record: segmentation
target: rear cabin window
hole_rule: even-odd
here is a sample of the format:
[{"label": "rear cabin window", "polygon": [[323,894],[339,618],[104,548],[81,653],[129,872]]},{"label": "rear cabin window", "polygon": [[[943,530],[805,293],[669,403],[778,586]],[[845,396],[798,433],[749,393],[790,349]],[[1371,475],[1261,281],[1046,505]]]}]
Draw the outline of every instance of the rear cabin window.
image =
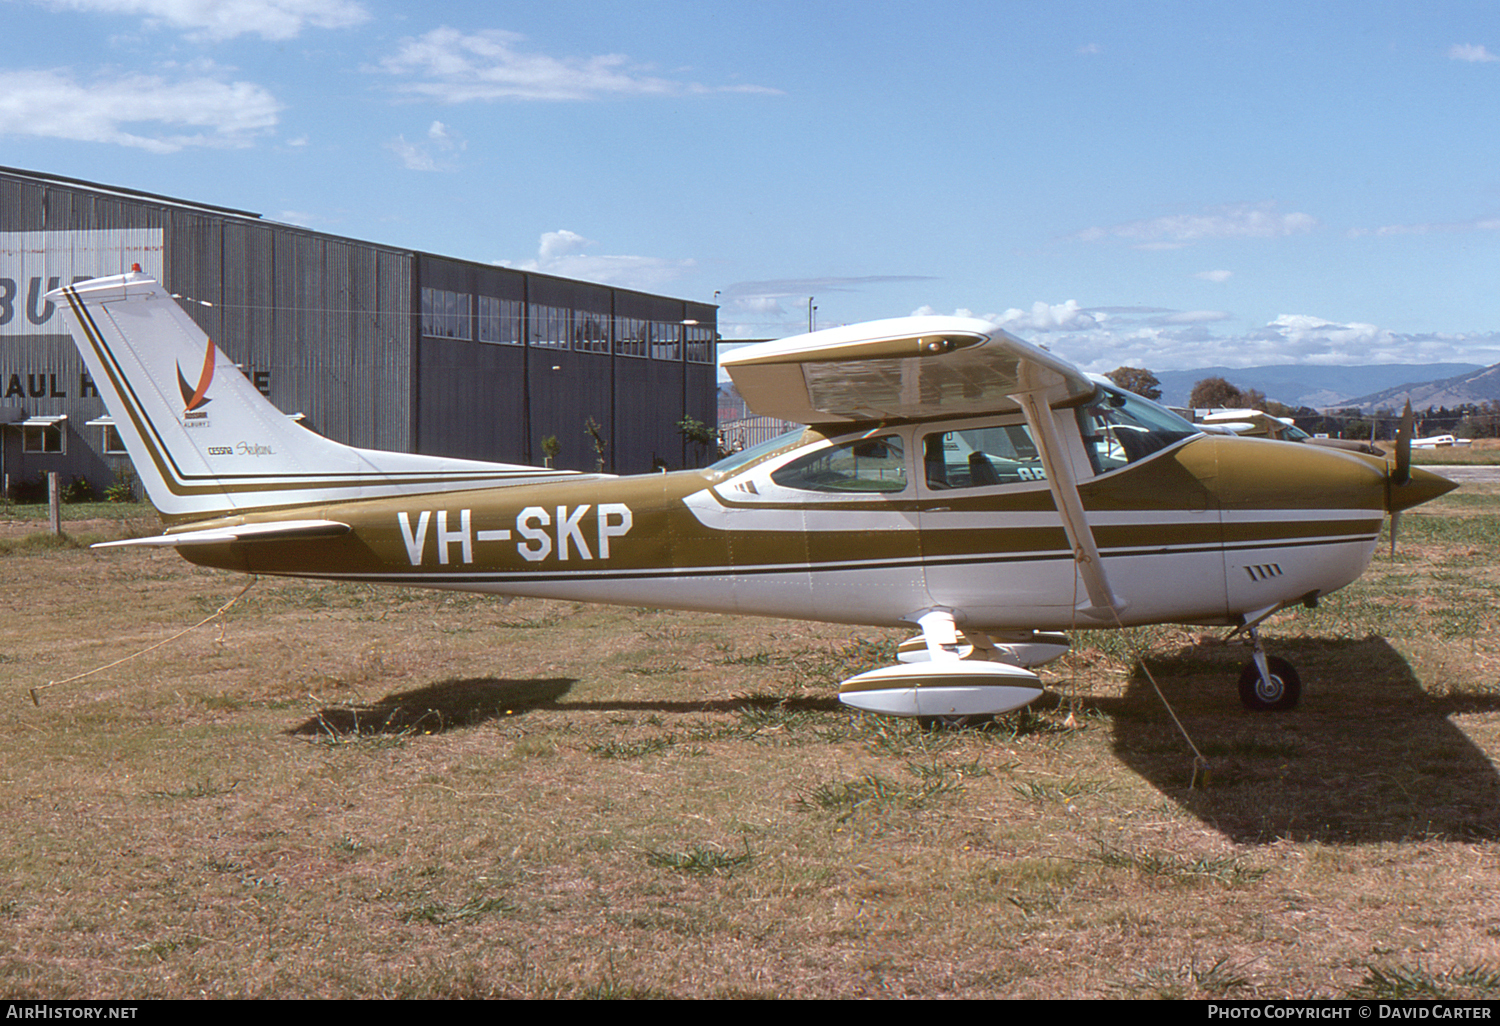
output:
[{"label": "rear cabin window", "polygon": [[944,490],[1046,481],[1046,474],[1037,448],[1026,425],[1014,424],[928,434],[923,439],[925,481],[931,490]]},{"label": "rear cabin window", "polygon": [[854,441],[826,448],[798,459],[772,472],[771,479],[779,486],[805,491],[841,493],[891,493],[905,490],[907,482],[903,445],[899,436],[890,435]]}]

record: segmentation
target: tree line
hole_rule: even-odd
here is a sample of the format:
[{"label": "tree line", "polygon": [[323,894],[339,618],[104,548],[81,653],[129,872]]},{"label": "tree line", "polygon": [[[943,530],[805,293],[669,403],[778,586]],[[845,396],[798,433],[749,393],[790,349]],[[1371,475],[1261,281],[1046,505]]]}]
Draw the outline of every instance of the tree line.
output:
[{"label": "tree line", "polygon": [[[1187,404],[1192,409],[1225,408],[1247,408],[1260,410],[1273,416],[1293,418],[1297,426],[1308,433],[1355,439],[1393,438],[1401,420],[1401,410],[1385,406],[1369,414],[1354,406],[1321,411],[1308,406],[1293,407],[1269,399],[1260,391],[1236,386],[1223,377],[1209,377],[1195,383]],[[1417,412],[1416,433],[1418,437],[1442,434],[1473,438],[1500,437],[1500,402],[1487,401],[1460,405],[1453,408],[1439,407]],[[1161,398],[1160,382],[1151,371],[1141,368],[1121,367],[1105,375],[1119,387],[1153,401]]]}]

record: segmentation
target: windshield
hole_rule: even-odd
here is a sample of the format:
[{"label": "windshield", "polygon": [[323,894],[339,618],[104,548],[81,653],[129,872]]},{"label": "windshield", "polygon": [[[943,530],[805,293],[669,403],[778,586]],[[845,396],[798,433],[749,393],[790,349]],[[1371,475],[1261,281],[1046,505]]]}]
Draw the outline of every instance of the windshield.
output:
[{"label": "windshield", "polygon": [[1085,447],[1098,475],[1117,469],[1156,453],[1177,442],[1201,433],[1199,428],[1168,410],[1136,395],[1101,384],[1098,396],[1079,410],[1079,420]]},{"label": "windshield", "polygon": [[777,436],[727,456],[707,468],[707,470],[722,473],[728,473],[750,464],[764,457],[793,446],[799,442],[805,433],[805,428],[799,427],[791,431]]}]

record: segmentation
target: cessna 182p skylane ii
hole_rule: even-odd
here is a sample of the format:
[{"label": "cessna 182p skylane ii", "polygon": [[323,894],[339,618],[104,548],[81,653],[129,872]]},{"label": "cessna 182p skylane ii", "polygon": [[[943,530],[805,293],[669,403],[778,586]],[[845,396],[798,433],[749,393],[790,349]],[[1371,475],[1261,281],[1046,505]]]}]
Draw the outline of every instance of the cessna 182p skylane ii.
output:
[{"label": "cessna 182p skylane ii", "polygon": [[906,318],[835,328],[737,350],[723,361],[751,409],[808,426],[699,470],[627,478],[350,448],[300,427],[267,402],[156,281],[134,272],[75,284],[49,294],[68,314],[75,341],[167,530],[162,536],[106,544],[172,546],[194,563],[244,572],[885,626],[918,625],[922,639],[902,645],[899,663],[843,681],[839,697],[852,706],[888,714],[943,719],[997,714],[1025,705],[1043,692],[1033,668],[1067,650],[1066,630],[1170,622],[1247,629],[1255,645],[1239,691],[1251,708],[1290,708],[1301,686],[1289,664],[1265,657],[1255,627],[1278,609],[1315,600],[1357,579],[1371,559],[1384,518],[1455,487],[1443,478],[1410,467],[1406,447],[1394,461],[1307,445],[1207,434],[1159,406],[1090,378],[1073,365],[984,321],[943,317]]}]

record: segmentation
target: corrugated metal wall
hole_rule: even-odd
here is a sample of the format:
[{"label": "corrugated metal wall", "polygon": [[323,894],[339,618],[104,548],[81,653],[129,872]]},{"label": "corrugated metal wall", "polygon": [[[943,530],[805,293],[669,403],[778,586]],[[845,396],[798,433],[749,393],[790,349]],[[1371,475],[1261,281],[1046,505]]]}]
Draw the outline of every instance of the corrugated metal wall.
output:
[{"label": "corrugated metal wall", "polygon": [[[616,473],[648,473],[657,463],[677,467],[711,461],[709,454],[685,445],[677,424],[688,415],[712,427],[716,422],[716,363],[691,363],[680,340],[675,358],[622,354],[616,327],[631,317],[681,332],[689,320],[713,329],[717,310],[712,306],[510,269],[479,265],[423,254],[417,259],[420,288],[457,293],[467,305],[469,326],[456,337],[421,335],[417,376],[421,397],[417,434],[422,451],[472,458],[542,464],[545,439],[556,438],[560,449],[555,466],[592,472],[599,458],[585,426],[592,418],[606,442],[604,470]],[[524,304],[526,346],[479,342],[476,307],[481,296],[518,300]],[[548,332],[534,322],[548,309],[595,315],[610,337],[594,346],[574,336],[559,345],[546,345]]]},{"label": "corrugated metal wall", "polygon": [[[592,470],[596,458],[584,424],[592,416],[608,441],[606,469],[623,472],[649,471],[654,458],[678,467],[687,454],[675,424],[685,415],[714,424],[715,365],[619,355],[610,347],[508,345],[422,335],[421,289],[428,288],[558,308],[598,312],[604,324],[622,315],[678,325],[691,318],[712,325],[715,307],[327,236],[234,211],[0,169],[0,233],[160,229],[162,281],[209,335],[284,412],[305,414],[307,426],[341,442],[365,447],[541,464],[543,438],[555,435],[563,447],[558,466]],[[9,471],[83,473],[102,487],[124,460],[101,455],[102,431],[82,426],[105,412],[97,397],[80,394],[81,360],[55,318],[28,336],[0,336],[0,390],[16,375],[27,395],[0,403],[23,406],[26,416],[67,413],[70,431],[67,458],[19,453],[19,431],[0,430]],[[22,314],[28,291],[19,282],[13,304]],[[110,266],[89,273],[115,273],[129,268]]]}]

